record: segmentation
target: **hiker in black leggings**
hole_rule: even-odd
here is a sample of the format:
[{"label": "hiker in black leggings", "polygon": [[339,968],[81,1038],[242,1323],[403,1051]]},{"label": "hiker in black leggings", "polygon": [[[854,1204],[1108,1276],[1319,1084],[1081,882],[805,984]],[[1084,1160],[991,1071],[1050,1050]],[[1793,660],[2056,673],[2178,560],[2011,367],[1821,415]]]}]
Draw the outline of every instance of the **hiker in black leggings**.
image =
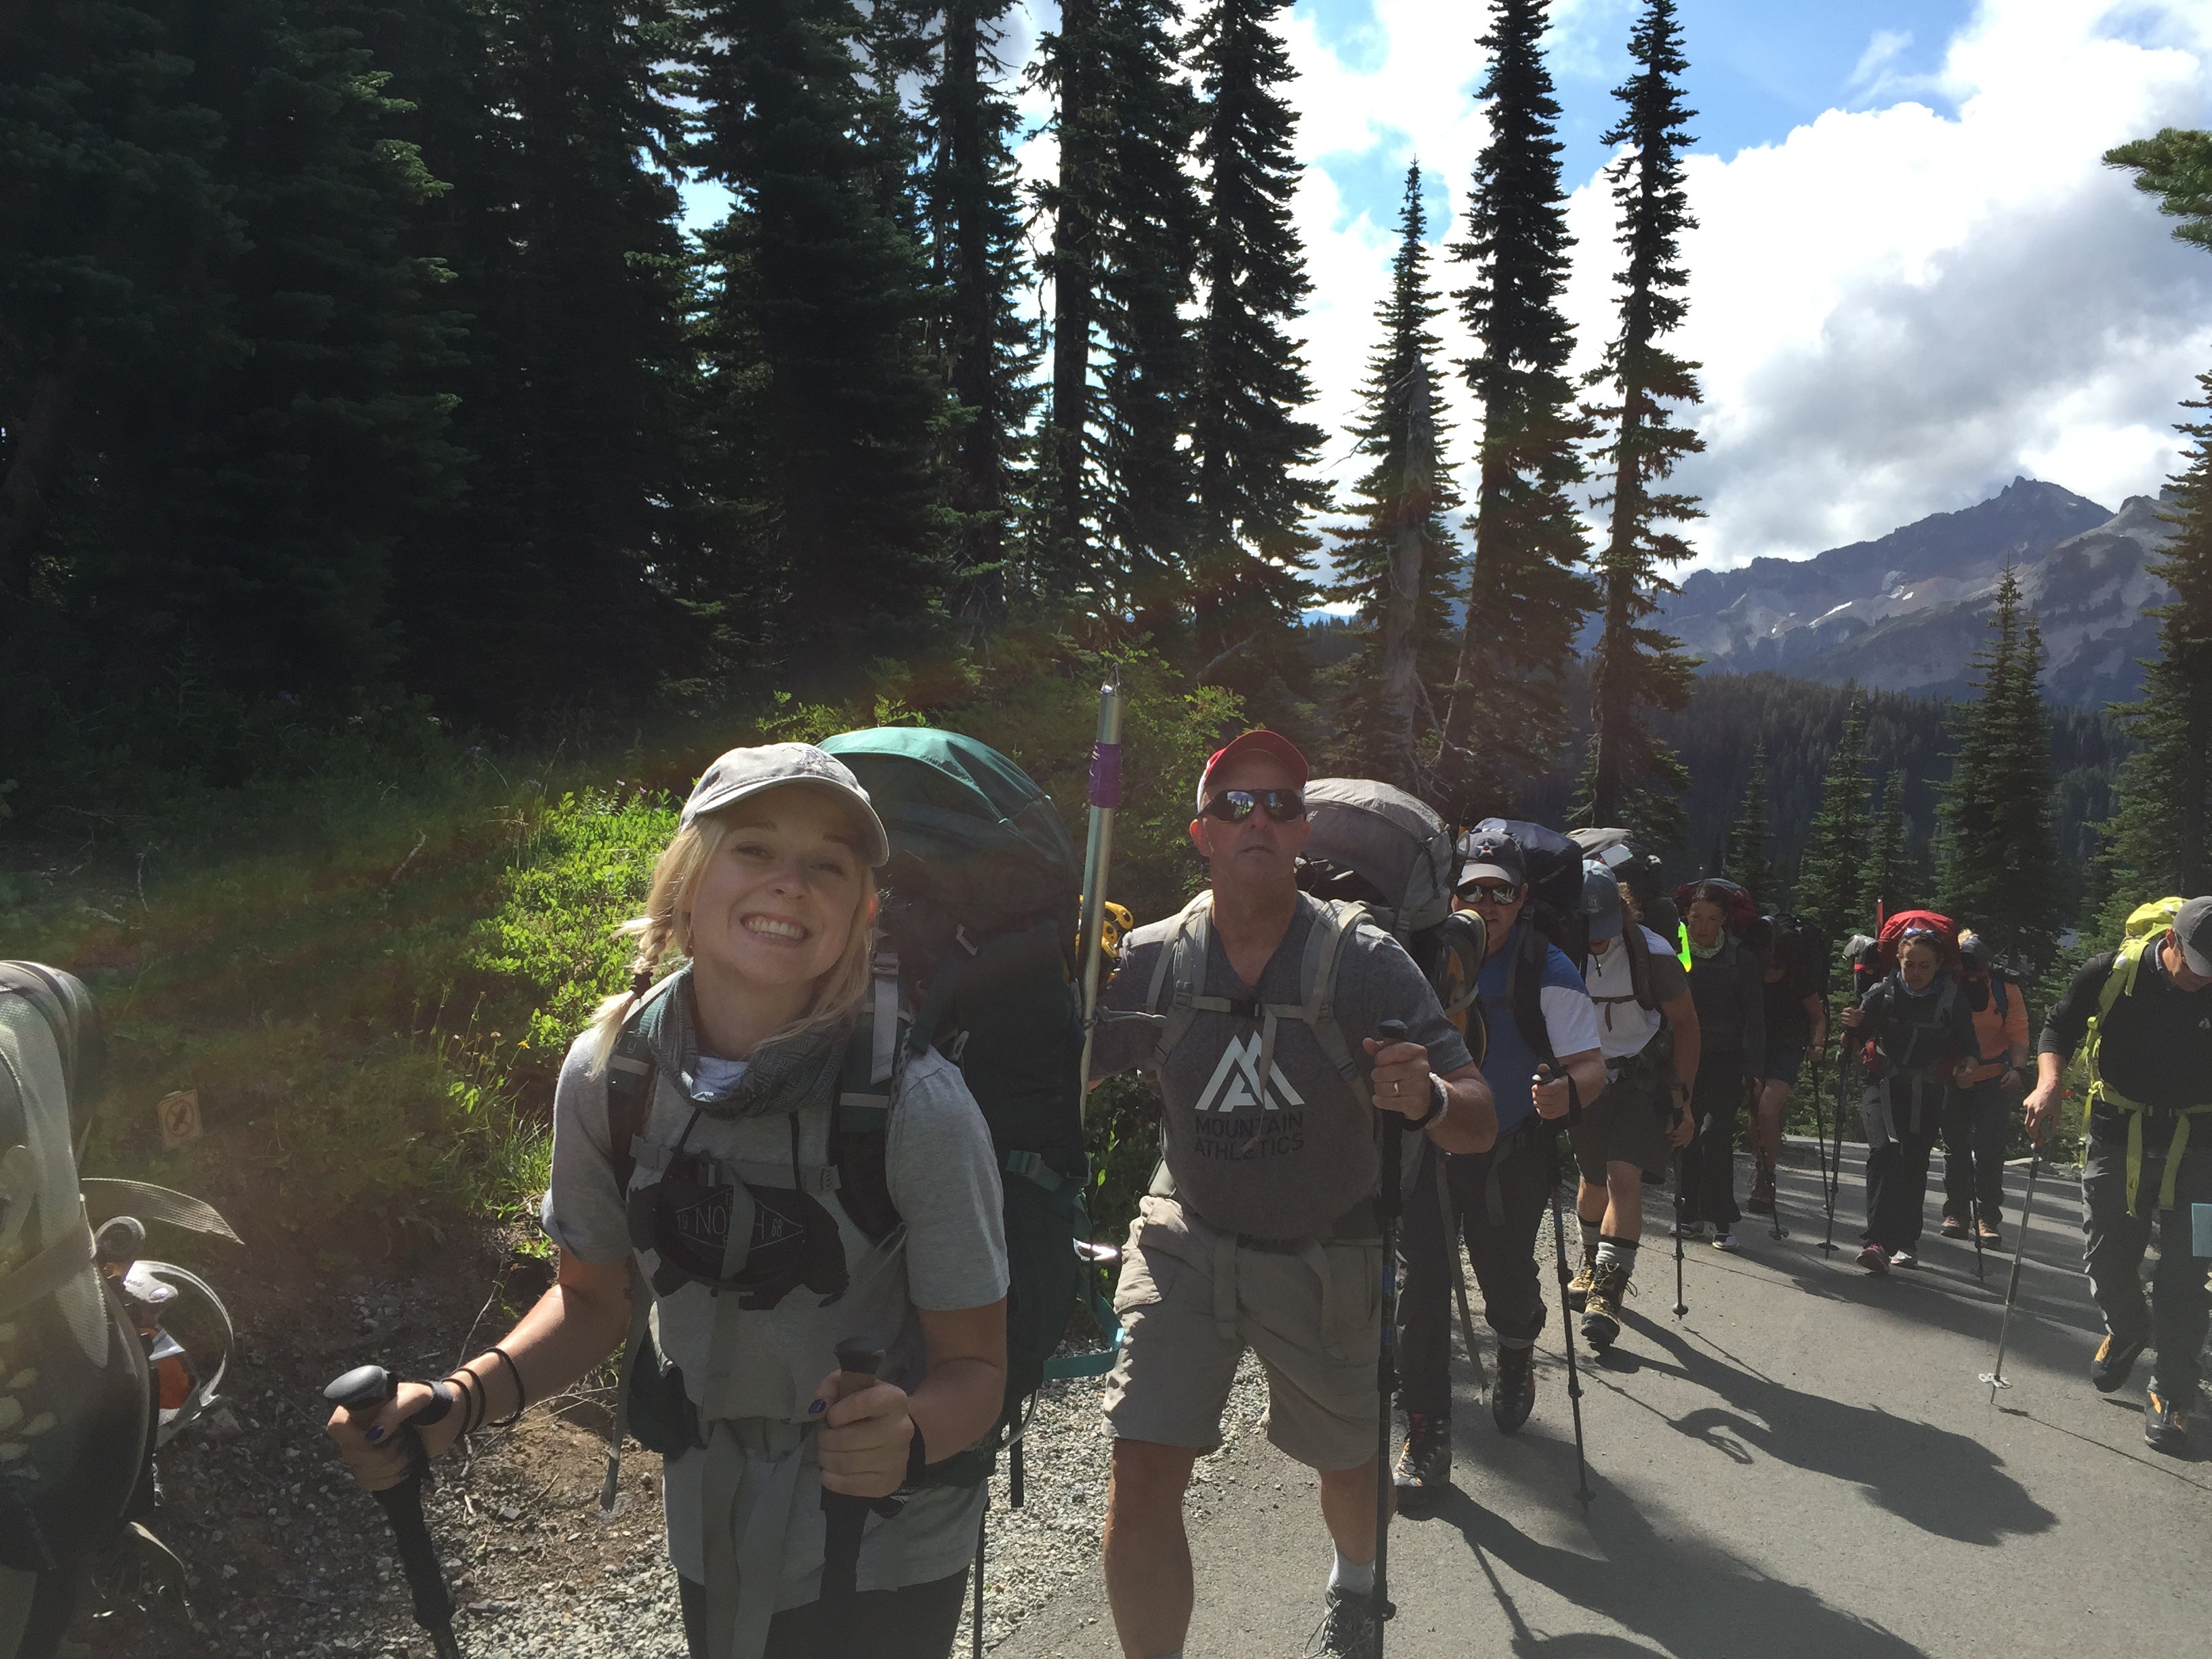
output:
[{"label": "hiker in black leggings", "polygon": [[[872,998],[872,876],[889,854],[884,829],[850,770],[822,750],[795,744],[730,751],[702,775],[653,874],[629,992],[611,998],[571,1048],[556,1089],[551,1180],[541,1220],[560,1249],[557,1281],[503,1340],[444,1379],[459,1404],[419,1435],[433,1457],[470,1429],[566,1389],[623,1343],[636,1307],[658,1314],[623,1403],[639,1438],[662,1453],[667,1534],[694,1659],[807,1659],[848,1650],[881,1659],[940,1659],[950,1651],[985,1504],[984,1489],[952,1459],[990,1432],[1003,1406],[1008,1273],[998,1164],[988,1127],[959,1071],[933,1049],[908,1056],[877,1156],[898,1243],[875,1244],[847,1204],[868,1188],[857,1167],[830,1164],[830,1113]],[[428,1385],[410,1382],[368,1423],[337,1412],[328,1431],[365,1489],[390,1487],[404,1474],[395,1431],[432,1397]],[[824,1607],[825,1492],[865,1499],[902,1494],[896,1515],[867,1516],[847,1601]],[[884,1352],[878,1382],[847,1394],[834,1352],[847,1339]],[[616,1138],[615,1108],[635,1100],[635,1133]],[[732,1218],[750,1214],[749,1237],[730,1238]]]}]

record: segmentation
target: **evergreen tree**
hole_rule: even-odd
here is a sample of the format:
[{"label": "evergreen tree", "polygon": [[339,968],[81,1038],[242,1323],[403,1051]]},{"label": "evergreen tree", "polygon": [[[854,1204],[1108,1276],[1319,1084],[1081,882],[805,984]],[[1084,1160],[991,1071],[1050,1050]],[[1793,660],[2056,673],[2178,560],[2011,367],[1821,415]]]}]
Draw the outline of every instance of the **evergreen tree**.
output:
[{"label": "evergreen tree", "polygon": [[857,653],[879,653],[919,642],[944,612],[951,573],[944,550],[946,520],[937,463],[946,402],[924,341],[924,264],[915,241],[890,205],[898,198],[866,142],[882,94],[865,81],[854,50],[862,26],[852,0],[722,0],[702,9],[696,82],[702,132],[693,158],[735,198],[731,216],[702,237],[712,269],[703,336],[722,451],[757,471],[759,496],[731,526],[738,544],[730,567],[749,568],[754,586],[738,614],[753,619],[754,668],[805,663],[818,673]]},{"label": "evergreen tree", "polygon": [[[2212,890],[2212,421],[2182,424],[2191,444],[2185,471],[2174,479],[2173,533],[2154,568],[2174,590],[2172,602],[2158,608],[2160,655],[2147,669],[2142,700],[2112,710],[2142,748],[2124,763],[2120,783],[2121,805],[2109,832],[2115,908],[2167,894],[2194,896]],[[2172,129],[2107,153],[2106,162],[2135,171],[2138,187],[2160,198],[2162,210],[2180,219],[2176,238],[2212,249],[2212,133]],[[2198,377],[2203,398],[2184,407],[2212,410],[2212,374]]]},{"label": "evergreen tree", "polygon": [[1747,890],[1760,905],[1775,902],[1765,802],[1767,763],[1763,738],[1754,745],[1752,769],[1740,816],[1729,834],[1725,866],[1727,875]]},{"label": "evergreen tree", "polygon": [[1629,148],[1609,170],[1626,263],[1616,280],[1621,293],[1620,327],[1592,381],[1609,385],[1617,401],[1601,412],[1614,430],[1601,457],[1608,464],[1607,521],[1599,564],[1605,618],[1592,670],[1594,731],[1586,782],[1589,822],[1639,824],[1657,842],[1680,841],[1688,827],[1677,799],[1688,779],[1677,757],[1650,732],[1643,710],[1678,710],[1687,699],[1693,665],[1670,635],[1645,624],[1664,594],[1676,590],[1662,570],[1691,556],[1686,540],[1660,526],[1701,516],[1693,497],[1656,489],[1682,457],[1704,447],[1694,431],[1674,425],[1667,405],[1697,402],[1696,368],[1661,343],[1685,318],[1687,276],[1680,261],[1679,235],[1693,226],[1683,184],[1681,152],[1690,142],[1680,82],[1686,65],[1674,0],[1647,0],[1629,45],[1638,71],[1616,91],[1625,112],[1602,142]]},{"label": "evergreen tree", "polygon": [[1862,914],[1859,900],[1863,889],[1869,825],[1864,716],[1856,697],[1846,710],[1842,732],[1827,769],[1821,808],[1810,824],[1793,890],[1797,909],[1814,919],[1839,944],[1855,930],[1870,928],[1871,912]]},{"label": "evergreen tree", "polygon": [[1199,94],[1182,74],[1181,9],[1172,0],[1100,0],[1106,9],[1104,121],[1109,135],[1099,213],[1096,310],[1100,358],[1097,393],[1097,548],[1090,569],[1103,611],[1134,613],[1139,632],[1170,636],[1187,620],[1189,603],[1185,566],[1192,540],[1195,471],[1190,441],[1192,394],[1197,372],[1196,344],[1188,319],[1205,213],[1185,161],[1202,126]]},{"label": "evergreen tree", "polygon": [[1870,931],[1877,920],[1917,906],[1917,868],[1907,843],[1899,776],[1893,773],[1884,782],[1876,797],[1857,904],[1859,915]]},{"label": "evergreen tree", "polygon": [[1024,259],[1009,139],[1016,125],[1015,111],[995,80],[1006,69],[996,51],[1010,0],[945,0],[940,65],[928,97],[934,157],[931,178],[933,235],[945,301],[942,352],[954,404],[950,474],[960,612],[972,629],[993,625],[1008,600],[1009,529],[1020,493],[1025,429],[1039,395],[1029,379],[1036,360],[1036,329],[1016,307]]},{"label": "evergreen tree", "polygon": [[1304,677],[1292,629],[1311,590],[1305,578],[1320,543],[1305,521],[1330,505],[1327,485],[1297,475],[1316,459],[1322,433],[1296,415],[1313,397],[1303,357],[1285,331],[1310,291],[1291,206],[1299,173],[1292,146],[1297,116],[1281,89],[1294,75],[1273,21],[1286,0],[1212,0],[1193,33],[1193,60],[1205,92],[1205,123],[1198,149],[1209,216],[1200,259],[1203,294],[1199,365],[1189,421],[1197,497],[1189,572],[1202,674],[1259,694]]},{"label": "evergreen tree", "polygon": [[1370,360],[1370,380],[1362,392],[1367,416],[1354,430],[1359,450],[1375,463],[1356,485],[1361,520],[1337,544],[1331,599],[1356,604],[1368,629],[1367,643],[1337,672],[1347,691],[1340,713],[1342,762],[1419,794],[1428,794],[1437,719],[1429,689],[1448,682],[1455,659],[1447,599],[1460,556],[1446,516],[1460,505],[1443,456],[1443,403],[1432,368],[1440,343],[1429,325],[1443,309],[1428,274],[1420,172],[1417,163],[1407,169],[1390,295],[1377,310],[1382,343]]},{"label": "evergreen tree", "polygon": [[[614,10],[568,0],[451,0],[379,14],[373,46],[414,107],[405,125],[443,185],[424,215],[427,245],[454,275],[443,296],[464,322],[449,376],[465,490],[399,549],[393,591],[409,680],[451,710],[514,722],[585,700],[634,705],[653,691],[667,665],[704,642],[684,603],[712,615],[719,592],[696,567],[702,467],[690,433],[699,395],[688,327],[694,295],[672,169],[687,127],[677,101],[678,26],[659,3]],[[589,616],[597,674],[581,682],[570,659],[578,616]]]},{"label": "evergreen tree", "polygon": [[1587,546],[1573,492],[1586,475],[1578,445],[1590,434],[1566,374],[1574,337],[1559,307],[1571,265],[1556,133],[1559,111],[1540,44],[1548,25],[1549,0],[1496,0],[1484,46],[1491,58],[1478,97],[1488,106],[1489,137],[1475,163],[1466,237],[1451,251],[1472,267],[1470,284],[1455,296],[1479,349],[1462,367],[1483,414],[1473,544],[1462,634],[1443,738],[1452,815],[1467,821],[1509,802],[1515,778],[1540,773],[1567,740],[1568,719],[1561,676],[1595,590],[1578,569]]},{"label": "evergreen tree", "polygon": [[2052,960],[2063,908],[2051,820],[2054,790],[2050,718],[2039,686],[2043,654],[2039,627],[2032,615],[2022,619],[2020,581],[2008,567],[2000,579],[1990,640],[1973,659],[1980,696],[1956,710],[1952,773],[1939,805],[1939,908],[1987,939],[1997,951],[2021,956],[2039,971]]}]

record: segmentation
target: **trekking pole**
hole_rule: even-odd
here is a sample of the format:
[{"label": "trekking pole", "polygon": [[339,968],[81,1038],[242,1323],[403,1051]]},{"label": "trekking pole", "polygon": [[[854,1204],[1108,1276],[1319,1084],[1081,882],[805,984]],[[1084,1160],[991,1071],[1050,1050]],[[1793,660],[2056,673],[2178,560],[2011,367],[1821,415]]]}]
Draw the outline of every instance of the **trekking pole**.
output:
[{"label": "trekking pole", "polygon": [[[824,1556],[820,1583],[820,1600],[828,1608],[841,1609],[849,1604],[857,1592],[857,1565],[867,1514],[876,1500],[833,1492],[824,1484],[819,1498],[824,1521]],[[837,1379],[840,1400],[872,1387],[884,1352],[849,1340],[836,1344]],[[843,1653],[847,1649],[841,1632],[844,1613],[836,1611],[830,1616],[841,1627],[840,1639],[830,1644],[831,1653]]]},{"label": "trekking pole", "polygon": [[[1589,1488],[1581,1403],[1583,1395],[1576,1356],[1572,1320],[1568,1316],[1567,1297],[1571,1278],[1565,1239],[1563,1210],[1559,1195],[1560,1173],[1557,1131],[1552,1134],[1553,1170],[1551,1179],[1551,1200],[1564,1340],[1569,1375],[1568,1390],[1572,1414],[1577,1466],[1577,1498],[1586,1508],[1595,1497]],[[1539,1066],[1532,1080],[1540,1084],[1551,1080],[1551,1066]]]},{"label": "trekking pole", "polygon": [[1838,1092],[1832,1156],[1829,1161],[1829,1183],[1826,1199],[1826,1230],[1822,1247],[1825,1253],[1834,1253],[1833,1233],[1837,1206],[1840,1191],[1843,1128],[1849,1090],[1851,1034],[1847,1031],[1838,1048]]},{"label": "trekking pole", "polygon": [[1980,1375],[1979,1380],[1990,1387],[1990,1402],[1993,1407],[1998,1390],[2013,1386],[2002,1375],[2002,1364],[2008,1341],[2009,1317],[2016,1299],[2040,1159],[2040,1143],[2038,1138],[2031,1141],[2031,1167],[2019,1224],[2020,1233],[2001,1319],[1996,1358],[1992,1371]]},{"label": "trekking pole", "polygon": [[1087,1083],[1102,968],[1105,882],[1110,862],[1115,813],[1121,802],[1121,731],[1124,702],[1118,664],[1109,680],[1100,688],[1098,719],[1089,777],[1089,826],[1084,867],[1080,927],[1084,954],[1082,1001],[1084,1035],[1079,1082]]},{"label": "trekking pole", "polygon": [[[1780,1219],[1778,1178],[1770,1196],[1771,1206],[1770,1223],[1770,1237],[1778,1242],[1787,1239],[1790,1231]],[[1763,1092],[1763,1083],[1754,1083],[1750,1089],[1750,1119],[1755,1128],[1758,1124],[1759,1095]],[[1782,1126],[1778,1114],[1775,1144],[1772,1156],[1778,1176],[1782,1139]]]},{"label": "trekking pole", "polygon": [[[408,1460],[408,1473],[399,1484],[373,1493],[392,1527],[398,1552],[410,1589],[416,1621],[429,1636],[436,1659],[461,1659],[453,1629],[453,1607],[422,1512],[421,1498],[428,1461],[416,1429],[440,1422],[456,1404],[456,1394],[447,1383],[431,1384],[432,1399],[400,1426],[398,1446]],[[335,1379],[323,1389],[324,1401],[364,1419],[372,1416],[395,1396],[398,1382],[380,1365],[364,1364]]]},{"label": "trekking pole", "polygon": [[[1395,1371],[1395,1328],[1397,1308],[1396,1260],[1399,1224],[1403,1207],[1401,1173],[1405,1117],[1397,1112],[1380,1112],[1380,1133],[1377,1205],[1382,1236],[1381,1326],[1377,1362],[1378,1437],[1374,1604],[1376,1614],[1373,1659],[1382,1659],[1384,1624],[1392,1613],[1387,1593],[1388,1530],[1395,1498],[1389,1452],[1393,1432],[1393,1409],[1396,1384]],[[1378,1039],[1388,1044],[1407,1040],[1408,1028],[1404,1021],[1389,1018],[1377,1025]]]},{"label": "trekking pole", "polygon": [[1967,1225],[1974,1240],[1977,1278],[1978,1285],[1985,1285],[1984,1249],[1979,1222],[1978,1206],[1974,1189],[1978,1186],[1980,1171],[1978,1151],[1973,1146],[1974,1133],[1970,1107],[1966,1128],[1968,1166],[1970,1172]]},{"label": "trekking pole", "polygon": [[1674,1315],[1679,1319],[1686,1316],[1688,1310],[1684,1292],[1684,1269],[1685,1255],[1683,1234],[1686,1215],[1685,1182],[1686,1147],[1677,1147],[1674,1152],[1675,1172],[1674,1202],[1675,1218],[1674,1254],[1677,1292],[1673,1310]]},{"label": "trekking pole", "polygon": [[1832,1239],[1832,1203],[1831,1196],[1826,1116],[1822,1091],[1815,1078],[1815,1085],[1810,1091],[1815,1116],[1815,1142],[1824,1206],[1828,1208],[1830,1217],[1828,1232],[1820,1247],[1825,1254],[1832,1255],[1835,1247]]}]

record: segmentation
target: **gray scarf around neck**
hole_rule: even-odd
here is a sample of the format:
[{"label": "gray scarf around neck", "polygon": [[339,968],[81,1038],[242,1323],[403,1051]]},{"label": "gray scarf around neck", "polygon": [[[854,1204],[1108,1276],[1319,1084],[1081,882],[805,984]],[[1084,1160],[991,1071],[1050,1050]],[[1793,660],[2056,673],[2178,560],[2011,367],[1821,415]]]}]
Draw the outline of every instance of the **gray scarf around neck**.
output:
[{"label": "gray scarf around neck", "polygon": [[685,968],[637,1016],[638,1026],[662,1070],[686,1098],[710,1117],[733,1121],[759,1116],[796,1114],[810,1106],[829,1103],[836,1085],[850,1031],[849,1021],[763,1045],[751,1058],[742,1078],[720,1092],[703,1089],[697,1080],[700,1051],[690,969]]}]

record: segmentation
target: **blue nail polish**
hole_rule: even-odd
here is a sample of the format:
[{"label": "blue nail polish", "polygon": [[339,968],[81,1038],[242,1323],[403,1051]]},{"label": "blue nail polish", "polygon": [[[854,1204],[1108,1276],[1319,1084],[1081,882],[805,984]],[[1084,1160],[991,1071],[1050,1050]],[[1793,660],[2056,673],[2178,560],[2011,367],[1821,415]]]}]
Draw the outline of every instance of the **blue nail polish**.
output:
[{"label": "blue nail polish", "polygon": [[808,1411],[810,1416],[820,1415],[826,1408],[826,1401],[817,1397],[811,1402]]},{"label": "blue nail polish", "polygon": [[364,1437],[370,1443],[374,1444],[381,1441],[386,1431],[382,1425],[372,1425],[365,1431]]}]

